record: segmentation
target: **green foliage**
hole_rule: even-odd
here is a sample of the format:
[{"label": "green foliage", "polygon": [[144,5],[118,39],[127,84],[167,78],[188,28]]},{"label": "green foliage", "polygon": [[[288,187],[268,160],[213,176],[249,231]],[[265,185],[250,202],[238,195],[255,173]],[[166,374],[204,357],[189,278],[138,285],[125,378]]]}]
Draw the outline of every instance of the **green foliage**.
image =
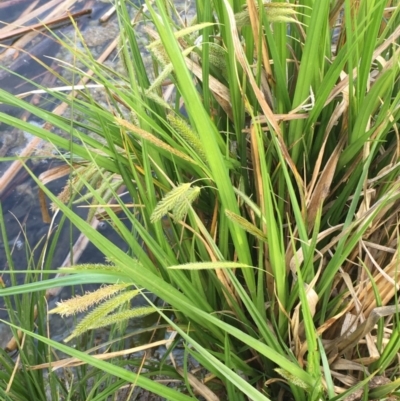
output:
[{"label": "green foliage", "polygon": [[[38,116],[72,137],[75,146],[65,160],[75,172],[69,187],[77,191],[84,187],[89,191],[77,201],[104,208],[107,218],[130,250],[122,252],[36,180],[53,204],[103,252],[110,264],[75,266],[61,270],[68,275],[0,290],[2,296],[24,295],[60,286],[95,282],[108,284],[96,293],[83,295],[80,301],[95,308],[80,321],[70,339],[105,324],[119,323],[156,311],[162,323],[171,326],[187,351],[213,378],[213,383],[190,376],[185,365],[184,393],[151,380],[160,372],[160,366],[150,360],[142,376],[78,351],[31,332],[32,326],[22,325],[28,335],[83,361],[124,382],[133,383],[171,400],[190,399],[194,396],[217,397],[213,384],[223,391],[219,399],[290,399],[301,400],[342,399],[356,391],[383,398],[399,389],[396,361],[400,348],[397,307],[397,272],[399,253],[398,215],[400,208],[398,120],[400,116],[398,1],[302,1],[295,3],[248,1],[197,1],[196,21],[189,27],[179,25],[172,10],[161,0],[146,3],[145,21],[152,21],[154,31],[149,30],[155,77],[144,64],[124,0],[117,6],[121,29],[120,50],[127,74],[123,76],[111,72],[86,53],[69,48],[94,74],[93,81],[104,86],[109,109],[91,100],[89,89],[81,99],[54,92],[49,93],[86,117],[78,128],[56,115],[0,90],[0,101]],[[0,120],[54,143],[59,150],[70,150],[70,141],[1,112]],[[153,304],[136,309],[125,306],[141,291],[129,288],[144,288],[166,303],[168,311]],[[134,230],[134,234],[107,203],[114,198]],[[117,193],[123,184],[137,207],[133,211]],[[391,381],[374,388],[372,378],[377,372]],[[164,374],[169,377],[181,377],[181,369],[173,364]],[[162,84],[173,84],[172,98],[163,98]],[[94,139],[90,132],[102,137],[102,141]],[[12,320],[12,328],[23,324]],[[60,306],[52,312],[64,313]]]}]

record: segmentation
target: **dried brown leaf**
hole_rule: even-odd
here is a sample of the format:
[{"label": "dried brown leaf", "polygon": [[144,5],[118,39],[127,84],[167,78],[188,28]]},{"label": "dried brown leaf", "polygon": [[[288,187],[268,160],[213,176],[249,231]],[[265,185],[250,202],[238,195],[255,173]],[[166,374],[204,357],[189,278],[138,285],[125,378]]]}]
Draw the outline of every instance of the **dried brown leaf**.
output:
[{"label": "dried brown leaf", "polygon": [[195,391],[203,397],[208,401],[218,401],[221,399],[213,392],[204,384],[192,374],[188,372],[184,372],[183,368],[177,367],[176,367],[177,372],[183,377],[186,377],[188,381]]},{"label": "dried brown leaf", "polygon": [[325,199],[328,195],[329,191],[334,175],[339,158],[346,139],[343,135],[329,159],[326,164],[320,176],[313,192],[310,197],[310,201],[307,208],[307,219],[308,229],[311,230],[315,221],[316,216],[318,212],[319,208],[321,208]]}]

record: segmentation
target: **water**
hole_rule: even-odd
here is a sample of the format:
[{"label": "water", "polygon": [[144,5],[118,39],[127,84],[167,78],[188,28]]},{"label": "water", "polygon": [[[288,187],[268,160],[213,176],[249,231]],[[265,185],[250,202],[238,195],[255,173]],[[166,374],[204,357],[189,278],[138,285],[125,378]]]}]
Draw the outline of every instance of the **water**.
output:
[{"label": "water", "polygon": [[[25,270],[29,266],[39,268],[42,263],[42,252],[45,246],[50,225],[43,222],[39,203],[38,188],[36,184],[22,168],[17,177],[12,180],[10,188],[0,198],[2,205],[7,234],[7,238],[0,238],[0,272],[9,270],[4,249],[5,240],[11,248],[13,263],[16,269]],[[27,54],[15,53],[14,49],[7,50],[0,48],[1,65],[21,75],[16,76],[0,69],[0,88],[14,94],[23,93],[36,88],[32,83],[26,82],[25,77],[39,83],[48,78],[50,87],[65,85],[62,81],[55,80],[51,81],[50,76],[44,78],[45,68]],[[75,11],[85,8],[85,4],[92,3],[92,14],[78,19],[78,25],[94,58],[98,57],[106,47],[119,33],[118,22],[115,16],[105,23],[100,23],[99,19],[111,6],[111,2],[84,2],[80,1]],[[30,52],[39,53],[39,59],[47,65],[53,63],[53,67],[58,68],[50,57],[55,57],[66,62],[72,62],[72,55],[63,49],[48,35],[40,35],[24,48]],[[0,157],[11,156],[20,152],[31,138],[25,133],[11,128],[0,122]],[[71,224],[66,223],[61,230],[54,256],[49,267],[55,269],[61,266],[80,233]],[[72,320],[65,319],[61,321],[53,314],[50,321],[50,330],[53,338],[61,340],[73,327]],[[80,258],[78,263],[104,263],[104,257],[93,245],[89,244]],[[104,236],[120,246],[125,251],[128,247],[107,223],[101,223],[98,228]],[[0,110],[8,114],[27,119],[32,123],[41,125],[43,122],[36,120],[25,111],[0,104]],[[7,8],[7,12],[1,12],[1,20],[7,23],[15,20],[21,12],[22,2],[12,7]],[[42,161],[30,166],[37,176],[57,164],[56,160],[42,159]],[[70,25],[56,30],[57,35],[62,35],[65,40],[71,40],[82,47],[72,26]],[[66,177],[46,185],[53,193],[58,194],[66,184]],[[65,287],[59,295],[49,300],[49,310],[57,301],[71,297],[71,289]],[[8,328],[0,325],[0,346],[4,347],[10,338]],[[40,95],[34,100],[47,109],[54,109],[55,103],[46,102],[46,95]],[[112,58],[107,62],[112,69],[121,68],[117,58]],[[0,300],[0,319],[7,318],[7,312],[4,307],[4,300]],[[87,208],[73,208],[82,218],[86,218]],[[12,285],[10,275],[3,273],[2,278],[6,286]],[[0,175],[9,167],[10,162],[2,161],[0,165]],[[72,76],[68,70],[58,69],[67,81]],[[87,286],[75,290],[79,292],[93,290],[99,286]],[[18,284],[24,283],[25,275],[21,274],[16,276]],[[48,0],[42,0],[36,7],[46,4]],[[56,226],[61,218],[61,213],[54,222]],[[54,232],[50,237],[49,244],[54,237]]]}]

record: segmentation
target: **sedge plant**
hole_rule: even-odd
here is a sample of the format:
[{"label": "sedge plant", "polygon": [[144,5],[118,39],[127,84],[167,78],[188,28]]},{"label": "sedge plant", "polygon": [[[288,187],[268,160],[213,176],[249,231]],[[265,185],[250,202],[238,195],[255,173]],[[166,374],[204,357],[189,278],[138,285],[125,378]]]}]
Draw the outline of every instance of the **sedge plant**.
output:
[{"label": "sedge plant", "polygon": [[[0,120],[53,143],[64,159],[88,193],[78,200],[98,207],[130,248],[124,253],[81,218],[60,198],[35,179],[54,204],[107,258],[107,264],[74,266],[60,269],[66,276],[0,290],[3,297],[80,283],[103,283],[102,293],[61,303],[54,312],[75,313],[74,304],[97,305],[77,326],[71,338],[100,326],[130,320],[141,314],[158,312],[161,324],[170,326],[184,347],[185,361],[196,360],[204,380],[183,366],[148,361],[147,371],[123,369],[127,361],[107,362],[23,328],[24,333],[118,379],[118,384],[130,383],[171,400],[195,399],[200,394],[207,399],[252,400],[340,400],[395,397],[399,384],[396,364],[400,346],[397,293],[399,186],[399,9],[397,0],[355,1],[351,0],[270,2],[234,0],[196,1],[194,19],[187,24],[172,5],[160,0],[145,3],[133,25],[124,0],[117,4],[120,25],[119,54],[126,72],[120,75],[95,61],[90,53],[63,42],[79,61],[94,72],[92,80],[103,89],[107,107],[95,100],[88,87],[76,98],[55,89],[47,94],[68,104],[81,118],[68,120],[0,90],[0,102],[29,111],[49,124],[42,128],[1,113]],[[146,65],[135,33],[139,25],[145,26],[153,69]],[[134,295],[147,291],[163,301],[162,307],[150,297],[143,311],[128,306]],[[161,373],[171,378],[181,377],[182,387],[170,388],[154,380]],[[113,196],[134,232],[107,202]],[[131,205],[119,197],[118,186],[130,193]],[[95,169],[102,191],[86,170]],[[70,139],[53,134],[49,125],[69,135]]]}]

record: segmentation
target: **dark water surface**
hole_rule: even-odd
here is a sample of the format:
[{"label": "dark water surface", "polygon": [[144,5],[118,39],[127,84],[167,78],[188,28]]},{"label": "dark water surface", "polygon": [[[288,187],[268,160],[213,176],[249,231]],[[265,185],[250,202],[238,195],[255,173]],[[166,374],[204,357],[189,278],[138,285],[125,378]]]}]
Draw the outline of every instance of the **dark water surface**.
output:
[{"label": "dark water surface", "polygon": [[[11,277],[7,272],[9,268],[3,243],[7,242],[12,251],[13,266],[18,270],[34,269],[39,271],[44,264],[48,268],[55,269],[61,266],[80,233],[67,220],[62,227],[51,263],[47,266],[49,258],[42,255],[45,248],[49,249],[55,237],[55,231],[49,236],[50,224],[43,222],[39,201],[37,185],[23,168],[18,175],[10,184],[9,190],[0,197],[3,213],[2,217],[6,226],[7,238],[0,237],[0,276],[7,287],[12,284]],[[0,65],[22,76],[17,76],[8,71],[0,69],[0,88],[12,94],[24,93],[36,88],[34,84],[26,81],[26,78],[38,83],[45,79],[46,69],[25,52],[0,47]],[[96,59],[119,33],[117,19],[115,15],[106,23],[100,23],[99,18],[113,4],[99,1],[79,1],[71,12],[79,11],[90,5],[92,13],[77,20],[78,27],[82,31],[87,45]],[[57,63],[50,58],[54,56],[63,61],[70,62],[72,57],[48,34],[39,35],[26,45],[25,51],[37,54],[38,60],[57,69]],[[12,162],[1,160],[1,158],[18,154],[33,137],[12,128],[0,122],[0,177]],[[7,23],[15,21],[23,9],[32,3],[29,1],[17,1],[14,6],[0,9],[0,29]],[[61,340],[72,328],[73,320],[63,319],[51,314],[50,327],[52,337]],[[90,243],[77,263],[104,263],[104,256]],[[101,222],[97,228],[100,232],[123,250],[128,248],[115,231],[106,222]],[[39,125],[43,122],[21,110],[0,103],[0,111],[26,120]],[[33,168],[36,176],[59,163],[55,160],[45,159]],[[66,183],[67,177],[50,183],[46,186],[55,194],[59,194]],[[58,296],[49,300],[49,310],[53,307],[58,300],[70,298],[71,288],[64,288]],[[70,24],[54,31],[65,38],[74,38],[75,32]],[[0,346],[4,347],[10,338],[8,328],[0,324]],[[46,101],[46,97],[42,96],[35,100],[43,107],[50,110],[56,107],[54,103]],[[4,306],[4,300],[0,298],[0,319],[7,319],[7,312]],[[88,208],[73,207],[76,213],[85,219]],[[98,285],[73,289],[78,293],[95,289]],[[49,81],[48,86],[53,87],[66,85],[61,81]],[[16,279],[18,284],[24,283],[26,274],[17,274]],[[60,212],[54,223],[54,227],[58,226],[62,217]],[[108,61],[117,68],[118,59],[114,58]],[[58,69],[69,80],[68,71]],[[36,7],[46,4],[49,0],[41,0]],[[2,44],[11,44],[11,40]],[[37,22],[32,20],[28,25]]]}]

